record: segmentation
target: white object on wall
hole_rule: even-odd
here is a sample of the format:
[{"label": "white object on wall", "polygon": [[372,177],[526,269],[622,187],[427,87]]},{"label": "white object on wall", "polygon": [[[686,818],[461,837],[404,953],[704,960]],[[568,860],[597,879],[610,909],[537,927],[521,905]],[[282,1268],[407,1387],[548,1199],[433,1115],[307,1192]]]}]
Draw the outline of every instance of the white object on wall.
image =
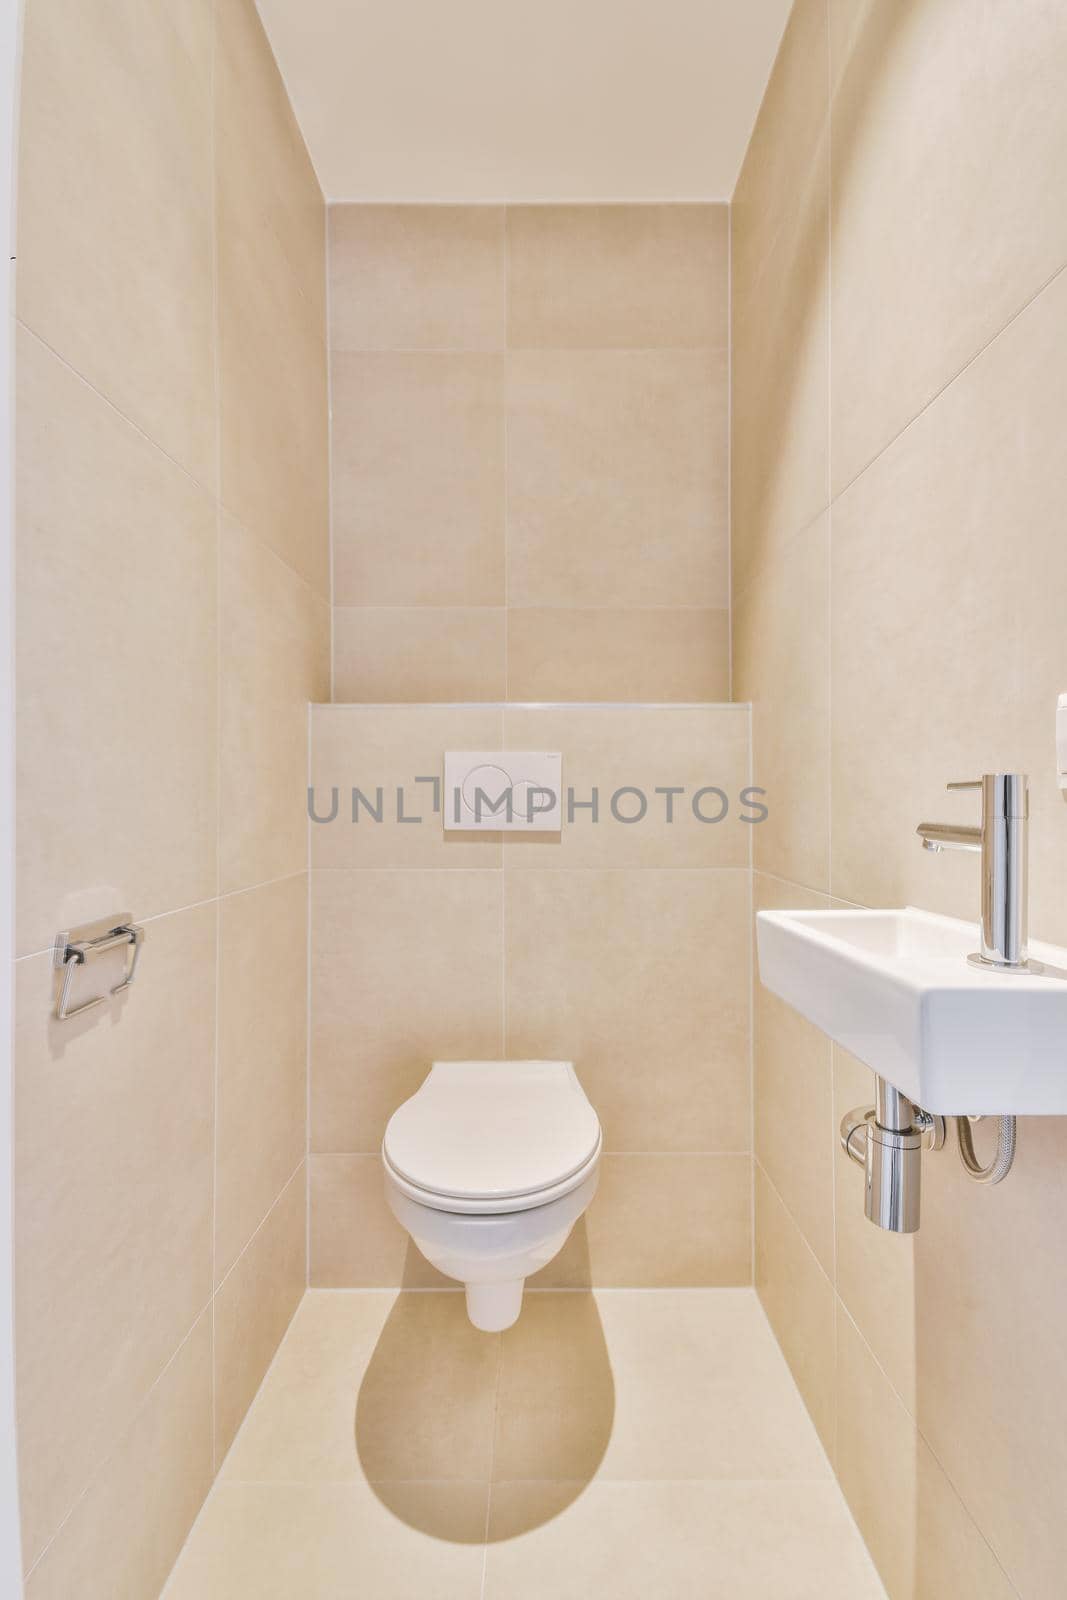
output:
[{"label": "white object on wall", "polygon": [[496,752],[446,752],[443,814],[445,831],[560,832],[562,824],[562,761],[560,753],[518,751]]},{"label": "white object on wall", "polygon": [[1067,791],[1067,693],[1060,693],[1058,700],[1056,718],[1056,750],[1058,783],[1061,790]]}]

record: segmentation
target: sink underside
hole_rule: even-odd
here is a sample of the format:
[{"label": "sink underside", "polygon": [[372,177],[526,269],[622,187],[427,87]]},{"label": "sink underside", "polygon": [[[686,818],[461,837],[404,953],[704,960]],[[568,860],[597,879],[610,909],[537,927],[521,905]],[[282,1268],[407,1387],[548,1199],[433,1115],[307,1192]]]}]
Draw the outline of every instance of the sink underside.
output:
[{"label": "sink underside", "polygon": [[967,956],[978,948],[977,926],[908,907],[902,910],[762,911],[757,916],[759,971],[763,984],[926,1110],[947,1115],[1067,1113],[1067,949],[1032,944],[1031,955],[1052,973],[987,973],[968,964]]}]

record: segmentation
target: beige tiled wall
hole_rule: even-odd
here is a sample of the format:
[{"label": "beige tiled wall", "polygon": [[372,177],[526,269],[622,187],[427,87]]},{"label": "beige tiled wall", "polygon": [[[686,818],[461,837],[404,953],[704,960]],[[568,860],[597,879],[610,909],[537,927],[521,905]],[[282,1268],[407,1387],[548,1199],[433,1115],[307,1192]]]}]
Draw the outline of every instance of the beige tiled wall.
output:
[{"label": "beige tiled wall", "polygon": [[[332,705],[314,708],[311,779],[327,810],[331,788],[340,789],[337,821],[311,825],[312,900],[311,1281],[320,1286],[439,1282],[385,1208],[378,1151],[388,1115],[420,1084],[433,1058],[548,1056],[573,1059],[605,1126],[605,1153],[600,1194],[562,1255],[541,1275],[547,1284],[733,1284],[750,1280],[749,833],[736,801],[748,780],[748,712],[744,707],[465,707]],[[446,835],[414,777],[438,771],[445,748],[560,749],[566,782],[583,799],[597,786],[603,811],[597,824],[581,811],[560,835],[531,839]],[[623,782],[652,791],[656,784],[721,786],[734,803],[724,822],[699,824],[679,801],[677,822],[618,823],[610,817],[609,797]],[[389,797],[383,822],[351,821],[351,787]],[[396,786],[404,786],[408,815],[426,813],[423,824],[404,826],[390,820]]]},{"label": "beige tiled wall", "polygon": [[[1060,7],[995,8],[964,0],[797,0],[738,187],[733,210],[734,693],[752,701],[754,777],[768,787],[772,819],[754,837],[757,905],[914,904],[974,918],[978,891],[973,859],[921,853],[913,834],[920,816],[967,817],[971,800],[945,795],[944,783],[998,768],[1028,770],[1032,780],[1032,928],[1037,937],[1067,941],[1067,809],[1054,781],[1053,707],[1067,680],[1064,430],[1067,426],[1067,214],[1048,199],[1062,190],[1067,129],[1067,30]],[[1023,1120],[1015,1171],[989,1192],[968,1183],[952,1150],[925,1159],[923,1228],[913,1239],[891,1236],[865,1223],[857,1177],[834,1143],[840,1114],[872,1099],[870,1074],[766,994],[756,995],[757,1283],[893,1600],[934,1600],[948,1594],[1039,1600],[1064,1592],[1067,1366],[1060,1330],[1067,1299],[1061,1220],[1067,1199],[1067,1137],[1058,1120]]]},{"label": "beige tiled wall", "polygon": [[329,208],[334,582],[334,694],[336,701],[617,700],[708,701],[729,698],[727,456],[728,211],[717,205],[471,207],[346,205]]},{"label": "beige tiled wall", "polygon": [[[306,704],[329,693],[324,206],[251,0],[196,0],[174,7],[110,0],[88,7],[27,0],[22,98],[17,300],[17,562],[18,774],[16,1136],[17,1383],[23,1530],[30,1600],[155,1596],[305,1283],[306,881]],[[51,940],[60,927],[126,909],[147,929],[141,970],[130,994],[63,1025],[52,1020]]]}]

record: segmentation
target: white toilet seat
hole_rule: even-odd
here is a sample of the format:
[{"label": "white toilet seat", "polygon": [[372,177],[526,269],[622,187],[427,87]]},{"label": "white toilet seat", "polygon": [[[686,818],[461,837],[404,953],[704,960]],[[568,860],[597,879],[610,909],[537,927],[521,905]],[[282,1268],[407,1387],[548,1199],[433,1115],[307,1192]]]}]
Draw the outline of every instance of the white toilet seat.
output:
[{"label": "white toilet seat", "polygon": [[599,1161],[602,1139],[599,1121],[569,1062],[436,1062],[420,1089],[392,1115],[383,1140],[382,1157],[388,1178],[410,1199],[436,1210],[464,1215],[511,1214],[544,1205],[579,1188]]},{"label": "white toilet seat", "polygon": [[387,1176],[399,1191],[412,1200],[431,1209],[461,1215],[509,1215],[533,1209],[563,1197],[581,1187],[598,1165],[601,1153],[602,1139],[599,1135],[591,1155],[581,1168],[553,1185],[504,1198],[490,1197],[444,1195],[413,1183],[394,1169],[383,1144],[382,1157]]}]

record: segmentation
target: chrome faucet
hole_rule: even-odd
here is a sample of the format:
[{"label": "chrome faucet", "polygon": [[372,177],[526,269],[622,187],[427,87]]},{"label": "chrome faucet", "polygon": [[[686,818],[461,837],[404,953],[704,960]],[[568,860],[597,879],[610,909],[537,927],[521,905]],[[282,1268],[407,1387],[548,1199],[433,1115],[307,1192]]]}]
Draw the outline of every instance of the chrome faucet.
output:
[{"label": "chrome faucet", "polygon": [[1028,970],[1028,838],[1029,800],[1027,775],[1018,773],[985,774],[980,780],[947,784],[948,790],[981,790],[982,814],[980,826],[922,823],[916,828],[926,850],[961,849],[981,852],[981,948],[967,958],[973,965],[1007,972]]}]

